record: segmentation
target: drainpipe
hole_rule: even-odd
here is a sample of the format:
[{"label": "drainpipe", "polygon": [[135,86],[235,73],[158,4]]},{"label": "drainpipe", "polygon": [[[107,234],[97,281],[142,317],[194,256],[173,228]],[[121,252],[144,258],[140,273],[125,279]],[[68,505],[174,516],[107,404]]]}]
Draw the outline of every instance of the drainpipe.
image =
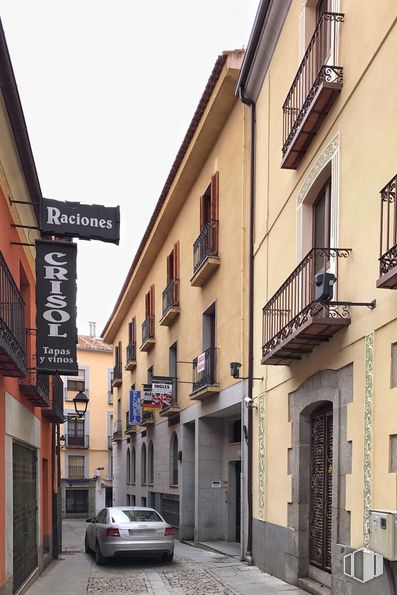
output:
[{"label": "drainpipe", "polygon": [[[254,286],[254,199],[255,150],[255,103],[244,95],[241,85],[238,90],[239,99],[246,105],[250,107],[251,120],[250,127],[250,173],[249,216],[249,285],[248,308],[248,396],[252,400],[253,392],[253,316],[254,294],[253,292]],[[245,560],[248,565],[253,565],[252,548],[252,526],[253,520],[252,503],[252,469],[253,447],[252,438],[253,416],[253,409],[248,407],[248,433],[247,456],[247,489],[248,511],[248,522],[247,539]]]}]

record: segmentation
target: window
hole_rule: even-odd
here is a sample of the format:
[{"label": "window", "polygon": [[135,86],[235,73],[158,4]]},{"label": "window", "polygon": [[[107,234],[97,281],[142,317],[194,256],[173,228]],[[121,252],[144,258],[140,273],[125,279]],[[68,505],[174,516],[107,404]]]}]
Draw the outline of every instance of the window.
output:
[{"label": "window", "polygon": [[211,183],[200,198],[200,235],[206,235],[203,238],[205,246],[201,246],[201,251],[204,250],[209,255],[218,256],[218,226],[217,226],[219,219],[219,172],[216,172],[211,178]]},{"label": "window", "polygon": [[240,443],[241,441],[241,420],[239,417],[239,419],[232,421],[229,427],[229,443]]},{"label": "window", "polygon": [[174,244],[173,250],[167,257],[167,287],[166,304],[163,304],[163,312],[167,309],[166,306],[170,307],[174,307],[179,305],[179,241]]},{"label": "window", "polygon": [[136,480],[136,454],[135,447],[132,447],[131,452],[131,483],[134,484],[135,484]]},{"label": "window", "polygon": [[85,457],[84,456],[70,455],[68,457],[68,479],[85,479],[84,462]]},{"label": "window", "polygon": [[126,350],[126,359],[127,363],[136,361],[136,319],[134,316],[131,321],[128,325],[128,344]]},{"label": "window", "polygon": [[154,338],[155,334],[154,330],[155,312],[155,287],[153,284],[150,288],[149,292],[146,293],[145,298],[145,319],[142,326],[142,344],[149,338]]},{"label": "window", "polygon": [[85,419],[79,419],[69,416],[67,422],[67,438],[66,447],[86,447],[85,432]]},{"label": "window", "polygon": [[[331,231],[330,227],[331,213],[331,179],[329,178],[315,200],[313,207],[313,247],[330,249],[330,237]],[[324,262],[324,258],[320,256],[316,256],[315,263],[315,273],[317,273],[326,265]]]},{"label": "window", "polygon": [[151,441],[149,442],[148,453],[148,483],[153,486],[154,480],[154,451],[153,442]]},{"label": "window", "polygon": [[131,459],[130,450],[128,447],[126,457],[126,480],[127,484],[129,484],[131,480]]},{"label": "window", "polygon": [[171,438],[170,449],[170,483],[173,487],[178,485],[178,440],[177,435],[174,431]]},{"label": "window", "polygon": [[77,395],[75,394],[81,391],[84,392],[86,389],[86,370],[82,368],[78,370],[78,376],[68,376],[66,383],[66,400],[71,401]]},{"label": "window", "polygon": [[147,470],[146,463],[146,444],[144,443],[142,444],[141,453],[141,485],[146,485],[147,480],[146,473],[146,468]]}]

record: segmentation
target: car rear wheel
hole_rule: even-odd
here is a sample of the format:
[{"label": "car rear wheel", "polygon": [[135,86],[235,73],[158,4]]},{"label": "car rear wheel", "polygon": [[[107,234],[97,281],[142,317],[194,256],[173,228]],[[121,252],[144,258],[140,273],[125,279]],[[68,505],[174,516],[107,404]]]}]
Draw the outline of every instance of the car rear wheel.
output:
[{"label": "car rear wheel", "polygon": [[95,555],[95,560],[97,565],[102,565],[105,563],[106,559],[102,554],[100,550],[99,542],[97,540],[96,544]]},{"label": "car rear wheel", "polygon": [[91,551],[89,546],[88,543],[87,535],[85,535],[85,551],[86,553],[90,553],[90,551]]},{"label": "car rear wheel", "polygon": [[167,563],[168,562],[172,562],[174,554],[174,552],[169,552],[164,555],[164,558]]}]

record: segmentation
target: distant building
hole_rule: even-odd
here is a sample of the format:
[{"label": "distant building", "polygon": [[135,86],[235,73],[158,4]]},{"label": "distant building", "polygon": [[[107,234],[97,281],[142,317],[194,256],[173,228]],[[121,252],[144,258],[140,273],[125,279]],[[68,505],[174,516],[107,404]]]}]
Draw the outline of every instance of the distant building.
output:
[{"label": "distant building", "polygon": [[[242,412],[247,364],[245,348],[247,327],[246,295],[247,281],[246,263],[247,187],[243,174],[246,158],[244,108],[233,94],[244,51],[223,52],[217,60],[111,315],[102,334],[104,340],[114,345],[114,365],[113,388],[115,413],[114,442],[114,504],[148,505],[156,507],[176,529],[180,538],[207,542],[212,540],[239,541],[245,528],[242,501],[241,473],[244,468],[242,449],[243,423]],[[158,410],[143,407],[144,395],[160,377],[164,377],[174,385],[170,401],[162,400]],[[131,416],[130,389],[139,391],[142,405],[140,421]],[[231,376],[230,362],[241,363],[240,378]]]},{"label": "distant building", "polygon": [[[112,504],[112,445],[111,436],[113,421],[113,412],[111,382],[113,356],[112,347],[94,336],[85,336],[79,335],[77,349],[79,372],[77,376],[64,377],[64,415],[69,417],[61,430],[61,444],[62,512],[63,517],[84,517],[93,516],[105,506]],[[85,417],[76,418],[73,399],[80,390],[87,395],[89,401]],[[91,330],[95,335],[95,329]]]}]

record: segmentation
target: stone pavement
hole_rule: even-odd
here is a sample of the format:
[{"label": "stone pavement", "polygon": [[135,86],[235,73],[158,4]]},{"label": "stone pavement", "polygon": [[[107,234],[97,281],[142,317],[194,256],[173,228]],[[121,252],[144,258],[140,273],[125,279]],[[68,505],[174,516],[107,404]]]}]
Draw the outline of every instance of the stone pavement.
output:
[{"label": "stone pavement", "polygon": [[277,594],[294,595],[305,595],[305,591],[262,572],[254,566],[249,566],[234,557],[176,542],[174,562],[170,563],[152,559],[116,560],[98,568],[93,557],[84,552],[85,522],[80,520],[65,520],[63,524],[63,554],[58,560],[54,560],[26,593],[30,595],[93,595],[97,594],[122,595],[126,593],[160,595],[273,595]]}]

